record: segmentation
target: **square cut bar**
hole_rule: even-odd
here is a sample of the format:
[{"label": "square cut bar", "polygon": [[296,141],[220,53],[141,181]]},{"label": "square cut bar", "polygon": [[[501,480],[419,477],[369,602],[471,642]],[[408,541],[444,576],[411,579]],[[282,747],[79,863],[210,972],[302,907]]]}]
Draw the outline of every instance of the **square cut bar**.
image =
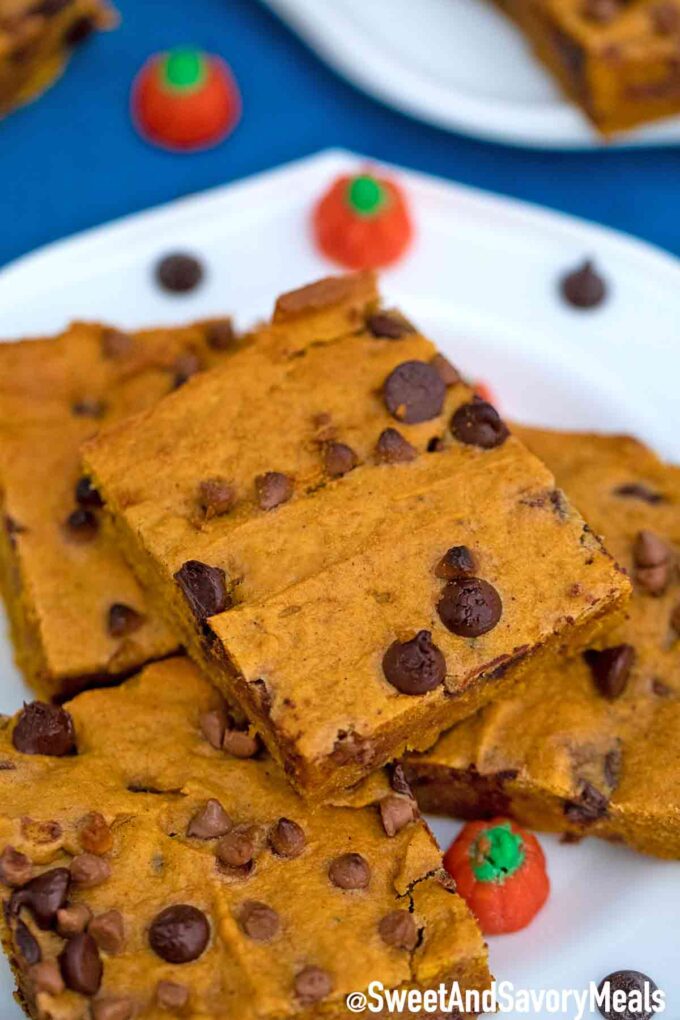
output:
[{"label": "square cut bar", "polygon": [[3,941],[15,971],[21,1001],[30,1017],[75,1020],[132,1017],[145,1020],[180,1014],[214,1020],[264,1020],[348,1016],[344,1001],[349,992],[366,992],[372,980],[402,992],[458,982],[462,993],[490,986],[485,946],[474,919],[442,870],[441,855],[399,772],[381,771],[335,803],[310,809],[288,784],[278,766],[264,754],[246,761],[215,749],[205,737],[206,720],[223,714],[223,701],[186,657],[153,664],[121,687],[82,693],[64,708],[28,706],[0,732],[0,865]]},{"label": "square cut bar", "polygon": [[[154,591],[187,648],[250,719],[298,789],[318,798],[349,785],[408,748],[428,747],[443,730],[516,682],[527,660],[548,644],[576,647],[628,593],[629,583],[554,485],[552,474],[509,433],[491,405],[479,400],[431,344],[397,313],[380,312],[370,276],[324,281],[279,300],[270,331],[261,330],[257,344],[147,412],[104,433],[82,451],[117,525],[123,548],[145,586]],[[206,484],[230,492],[229,506],[205,508]],[[453,559],[437,571],[439,561],[453,547]]]},{"label": "square cut bar", "polygon": [[59,337],[0,344],[0,511],[4,525],[0,531],[0,580],[9,614],[18,665],[44,698],[62,700],[83,687],[118,679],[148,661],[171,653],[179,646],[175,635],[150,611],[141,588],[116,548],[97,494],[83,479],[78,447],[101,427],[150,405],[196,370],[226,357],[226,351],[214,346],[235,347],[227,319],[180,329],[151,330],[131,335],[100,325],[76,323]]},{"label": "square cut bar", "polygon": [[631,571],[636,585],[626,621],[602,632],[593,650],[568,662],[560,660],[529,676],[522,692],[499,700],[447,734],[427,754],[410,756],[405,765],[421,806],[430,812],[475,818],[508,813],[531,827],[556,831],[576,837],[590,834],[625,842],[637,850],[668,858],[680,859],[680,587],[678,569],[680,546],[680,468],[663,465],[653,453],[631,438],[519,430],[526,443],[554,470],[558,480],[604,538],[613,554]]},{"label": "square cut bar", "polygon": [[498,6],[512,18],[529,40],[536,56],[554,76],[568,97],[579,105],[596,128],[604,135],[610,135],[643,123],[680,112],[680,62],[677,55],[680,42],[680,0],[639,0],[635,4],[622,0],[497,0]]},{"label": "square cut bar", "polygon": [[42,93],[61,73],[73,50],[96,30],[113,27],[117,21],[113,8],[102,0],[3,0],[0,4],[0,117]]}]

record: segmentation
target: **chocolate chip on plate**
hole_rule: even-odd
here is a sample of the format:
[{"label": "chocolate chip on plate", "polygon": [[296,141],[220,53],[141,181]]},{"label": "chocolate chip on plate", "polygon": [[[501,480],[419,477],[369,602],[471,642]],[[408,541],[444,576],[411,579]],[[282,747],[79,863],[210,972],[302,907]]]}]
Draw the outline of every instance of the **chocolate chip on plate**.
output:
[{"label": "chocolate chip on plate", "polygon": [[311,1004],[321,1000],[328,996],[332,990],[333,985],[330,975],[324,970],[316,966],[309,965],[302,969],[295,977],[294,985],[296,996],[302,1004]]},{"label": "chocolate chip on plate", "polygon": [[40,929],[47,930],[55,924],[58,910],[66,904],[70,885],[71,875],[67,868],[60,867],[47,871],[32,879],[25,885],[12,894],[9,905],[10,914],[16,916],[22,907],[29,909]]},{"label": "chocolate chip on plate", "polygon": [[388,411],[395,418],[408,424],[416,424],[436,417],[441,413],[446,393],[446,387],[435,367],[425,361],[411,360],[398,365],[388,376],[383,387],[383,398]]},{"label": "chocolate chip on plate", "polygon": [[503,608],[501,597],[495,588],[488,581],[473,577],[450,580],[444,588],[437,607],[440,618],[449,631],[461,637],[477,637],[486,633],[495,627],[501,619]]},{"label": "chocolate chip on plate", "polygon": [[475,446],[484,449],[491,449],[502,445],[509,436],[509,430],[492,405],[485,401],[475,397],[473,400],[460,406],[454,413],[450,421],[450,430],[454,438],[467,445]]},{"label": "chocolate chip on plate", "polygon": [[418,931],[412,915],[407,910],[393,910],[380,920],[378,928],[381,938],[388,946],[409,951],[414,949],[418,940]]},{"label": "chocolate chip on plate", "polygon": [[278,934],[280,924],[279,917],[275,910],[260,901],[248,900],[241,906],[240,925],[243,931],[253,940],[261,942],[268,942]]},{"label": "chocolate chip on plate", "polygon": [[629,644],[622,644],[599,651],[590,649],[584,653],[584,659],[589,667],[595,684],[599,692],[607,699],[614,700],[622,695],[626,688],[635,657],[635,649]]},{"label": "chocolate chip on plate", "polygon": [[81,507],[79,507],[71,512],[64,523],[64,529],[67,537],[73,541],[79,543],[86,543],[94,540],[98,533],[99,529],[99,522],[95,513],[91,510]]},{"label": "chocolate chip on plate", "polygon": [[206,948],[210,935],[210,928],[205,914],[194,905],[178,904],[164,909],[154,919],[149,929],[149,946],[162,959],[169,963],[180,964],[198,959]]},{"label": "chocolate chip on plate", "polygon": [[435,575],[440,578],[450,580],[472,577],[476,569],[476,560],[467,546],[462,545],[452,547],[447,550],[439,561],[435,568]]},{"label": "chocolate chip on plate", "polygon": [[143,624],[145,620],[144,616],[133,608],[122,603],[115,603],[110,606],[107,616],[107,630],[111,637],[118,638],[127,636],[138,630]]},{"label": "chocolate chip on plate", "polygon": [[225,611],[231,604],[226,585],[226,574],[222,568],[211,566],[196,560],[189,560],[184,563],[174,576],[197,619],[201,621]]},{"label": "chocolate chip on plate", "polygon": [[[597,271],[592,260],[585,260],[579,267],[565,275],[560,282],[561,293],[566,301],[574,307],[581,309],[590,309],[598,306],[604,301],[607,291],[605,281]],[[597,0],[601,3],[606,0]]]},{"label": "chocolate chip on plate", "polygon": [[372,314],[367,320],[367,328],[374,337],[395,340],[416,332],[415,328],[399,311],[382,311]]},{"label": "chocolate chip on plate", "polygon": [[234,506],[236,501],[236,490],[234,484],[220,475],[200,481],[198,488],[198,501],[207,519],[228,513]]},{"label": "chocolate chip on plate", "polygon": [[172,293],[186,293],[195,289],[203,279],[204,271],[202,265],[198,259],[191,255],[183,253],[176,253],[166,256],[158,262],[155,270],[156,280],[163,289]]},{"label": "chocolate chip on plate", "polygon": [[346,444],[340,442],[332,441],[324,444],[323,451],[324,470],[330,477],[335,478],[341,477],[348,473],[356,467],[358,463],[358,458],[355,452]]},{"label": "chocolate chip on plate", "polygon": [[375,451],[376,460],[381,463],[389,464],[409,462],[417,457],[417,450],[395,429],[388,426],[380,435],[376,444]]},{"label": "chocolate chip on plate", "polygon": [[382,663],[383,671],[387,681],[401,693],[409,695],[419,695],[433,690],[444,681],[446,673],[446,663],[442,651],[432,642],[431,631],[421,630],[411,639],[404,642],[394,641],[384,654]]},{"label": "chocolate chip on plate", "polygon": [[[597,1009],[606,1020],[649,1020],[657,1011],[658,1003],[654,1001],[654,993],[659,992],[656,983],[644,973],[633,970],[621,970],[610,973],[599,983],[598,992],[602,992],[607,985],[609,994],[602,1006],[597,1002]],[[616,999],[624,999],[625,1003],[612,1001],[615,993],[619,993]]]},{"label": "chocolate chip on plate", "polygon": [[294,858],[300,855],[305,848],[306,842],[304,831],[298,823],[285,817],[280,817],[269,833],[269,845],[277,855],[287,858]]},{"label": "chocolate chip on plate", "polygon": [[290,500],[294,490],[294,483],[292,478],[278,471],[270,471],[256,477],[255,482],[255,490],[257,503],[262,510],[271,510]]},{"label": "chocolate chip on plate", "polygon": [[96,941],[87,933],[80,933],[75,935],[67,941],[65,947],[59,957],[62,976],[67,987],[71,990],[88,997],[94,996],[100,988],[103,968]]},{"label": "chocolate chip on plate", "polygon": [[233,826],[232,820],[217,799],[211,798],[192,816],[186,832],[189,837],[206,840],[223,836],[230,831]]},{"label": "chocolate chip on plate", "polygon": [[19,716],[12,735],[13,746],[21,753],[46,755],[59,757],[71,754],[75,751],[75,736],[72,718],[68,712],[61,707],[37,701],[25,705]]}]

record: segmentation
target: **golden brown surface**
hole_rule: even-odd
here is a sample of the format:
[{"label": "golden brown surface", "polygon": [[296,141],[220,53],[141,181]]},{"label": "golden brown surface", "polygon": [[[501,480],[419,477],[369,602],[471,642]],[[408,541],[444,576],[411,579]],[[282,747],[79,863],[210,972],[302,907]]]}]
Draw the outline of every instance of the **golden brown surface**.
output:
[{"label": "golden brown surface", "polygon": [[[44,698],[62,698],[83,687],[117,677],[177,648],[178,641],[147,606],[144,594],[115,547],[107,520],[94,508],[96,534],[70,529],[65,522],[77,507],[75,487],[82,474],[78,451],[82,441],[113,421],[150,405],[173,388],[182,373],[211,364],[226,354],[210,347],[211,327],[208,323],[176,330],[151,330],[128,336],[99,325],[76,323],[60,337],[0,344],[0,508],[5,524],[0,535],[0,580],[9,611],[18,665]],[[144,618],[127,633],[110,633],[107,618],[113,604],[129,606]]]},{"label": "golden brown surface", "polygon": [[[642,851],[674,859],[680,855],[680,609],[674,626],[670,619],[680,600],[677,559],[680,548],[680,469],[662,464],[653,453],[631,438],[519,430],[526,443],[554,470],[558,480],[622,564],[637,576],[632,547],[643,528],[656,534],[672,549],[667,590],[654,596],[637,581],[626,622],[605,631],[595,646],[600,649],[626,643],[634,646],[636,658],[626,687],[619,697],[606,698],[596,686],[590,668],[582,658],[556,664],[528,678],[523,693],[498,701],[444,736],[431,751],[409,759],[408,770],[421,806],[430,811],[476,817],[509,812],[532,827],[621,840]],[[620,487],[641,486],[622,496]]]},{"label": "golden brown surface", "polygon": [[[155,664],[119,688],[85,693],[70,703],[78,754],[60,758],[18,753],[12,745],[13,720],[7,720],[0,735],[0,852],[9,846],[30,858],[34,875],[59,866],[75,868],[73,856],[94,848],[111,875],[95,887],[70,884],[69,905],[86,904],[96,919],[110,910],[122,914],[123,938],[115,952],[100,951],[104,979],[92,1002],[94,1013],[109,998],[121,1000],[131,1009],[110,1015],[157,1020],[173,1014],[156,1006],[158,982],[173,982],[189,992],[183,1015],[208,1020],[260,1020],[298,1016],[345,1016],[344,996],[378,979],[388,987],[433,985],[456,978],[463,989],[486,987],[489,980],[484,942],[463,901],[441,884],[440,854],[426,825],[416,819],[388,838],[378,808],[385,797],[396,797],[383,771],[336,804],[311,810],[293,792],[274,763],[265,757],[243,761],[211,748],[200,731],[199,716],[220,706],[219,697],[186,658]],[[4,921],[4,935],[30,1015],[65,1020],[90,1020],[88,999],[72,991],[36,994],[36,972],[29,969],[16,943],[17,922],[23,922],[40,945],[43,963],[54,961],[66,942],[52,930],[40,932],[29,909]],[[202,910],[211,928],[208,946],[197,959],[180,964],[165,962],[149,946],[149,927],[159,911],[183,903]],[[188,824],[210,799],[219,801],[234,826],[248,833],[255,849],[251,865],[235,870],[218,862],[219,840],[188,837]],[[378,932],[382,917],[397,909],[409,912],[421,936],[411,951],[386,944]],[[368,887],[348,890],[331,883],[328,872],[336,858],[349,852],[361,855],[371,871]],[[317,1003],[304,1005],[295,994],[296,977],[309,965],[323,969],[333,989]],[[279,818],[291,819],[304,831],[304,849],[295,858],[275,854],[269,841]],[[265,941],[243,930],[248,902],[263,903],[278,916],[278,932]],[[83,840],[84,818],[94,811],[101,813],[97,842]],[[11,891],[0,886],[6,904]]]},{"label": "golden brown surface", "polygon": [[103,0],[0,0],[0,117],[42,93],[61,72],[74,47],[79,45],[91,32],[111,27],[117,22],[112,8]]},{"label": "golden brown surface", "polygon": [[[384,380],[403,362],[429,363],[437,351],[413,328],[397,339],[376,338],[370,327],[378,299],[366,275],[342,281],[328,281],[279,300],[271,331],[262,330],[256,345],[147,412],[87,444],[83,454],[115,518],[126,554],[193,654],[249,716],[299,789],[318,797],[348,785],[409,747],[426,748],[444,728],[509,687],[520,671],[507,668],[553,641],[573,645],[585,639],[578,626],[597,626],[600,616],[627,596],[627,582],[554,487],[552,475],[512,436],[491,450],[454,440],[447,424],[453,412],[472,398],[469,388],[458,379],[446,389],[442,406],[421,422],[410,425],[391,416],[382,397]],[[433,572],[438,561],[452,545],[468,545],[476,555],[479,575],[497,587],[505,607],[500,622],[483,636],[463,638],[451,634],[439,620],[436,605],[444,584]],[[427,629],[447,659],[445,683],[423,695],[402,694],[386,680],[380,664],[388,646]],[[188,560],[222,570],[231,607],[213,612],[200,626],[174,576]],[[257,505],[255,479],[270,470],[293,478],[293,498],[271,511]],[[229,512],[200,517],[197,499],[202,480],[225,479],[236,495]],[[378,464],[375,444],[385,428],[396,428],[413,448],[408,462]],[[330,477],[326,460],[329,442],[349,445],[358,464],[341,478]]]},{"label": "golden brown surface", "polygon": [[598,130],[606,136],[661,117],[680,112],[680,3],[676,0],[638,0],[632,3],[625,0],[497,0],[498,6],[511,16],[528,38],[536,55],[554,75],[567,95],[580,106]]}]

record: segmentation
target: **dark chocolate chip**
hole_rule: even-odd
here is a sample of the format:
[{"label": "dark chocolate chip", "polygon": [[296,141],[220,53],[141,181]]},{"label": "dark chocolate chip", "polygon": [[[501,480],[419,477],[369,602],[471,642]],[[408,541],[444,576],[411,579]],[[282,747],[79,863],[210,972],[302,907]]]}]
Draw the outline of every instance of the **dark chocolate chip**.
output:
[{"label": "dark chocolate chip", "polygon": [[231,320],[227,319],[213,321],[206,326],[206,339],[208,346],[215,350],[226,350],[233,346],[236,339],[236,335]]},{"label": "dark chocolate chip", "polygon": [[132,352],[134,345],[134,338],[129,334],[113,328],[107,328],[102,331],[101,342],[102,353],[104,357],[112,359],[118,359],[126,357]]},{"label": "dark chocolate chip", "polygon": [[610,700],[614,700],[622,695],[626,688],[635,657],[635,650],[630,644],[622,644],[599,651],[590,649],[584,653],[584,658],[590,669],[595,684],[600,694]]},{"label": "dark chocolate chip", "polygon": [[397,311],[383,311],[371,315],[367,320],[367,328],[374,337],[395,340],[401,339],[405,336],[416,332],[414,326]]},{"label": "dark chocolate chip", "polygon": [[92,509],[97,509],[103,507],[103,501],[98,491],[94,486],[90,478],[86,476],[82,476],[75,485],[75,498],[77,503],[82,507]]},{"label": "dark chocolate chip", "polygon": [[74,415],[81,417],[97,419],[101,419],[106,412],[107,406],[105,401],[92,398],[85,397],[73,403],[71,408]]},{"label": "dark chocolate chip", "polygon": [[461,380],[459,372],[441,353],[437,353],[431,358],[431,363],[439,374],[446,387],[449,387],[458,384]]},{"label": "dark chocolate chip", "polygon": [[[656,983],[642,972],[631,970],[621,970],[610,973],[599,983],[598,992],[602,992],[606,985],[609,989],[609,995],[602,1006],[597,1002],[597,1009],[606,1020],[649,1020],[657,1011],[652,996],[658,989]],[[622,1003],[612,1001],[615,992],[624,993],[616,998],[625,998],[625,1004],[621,1010]]]},{"label": "dark chocolate chip", "polygon": [[474,398],[471,402],[461,405],[454,413],[450,421],[450,430],[454,438],[467,445],[475,446],[484,449],[491,449],[502,445],[509,436],[509,430],[492,405],[478,398]]},{"label": "dark chocolate chip", "polygon": [[444,444],[443,437],[435,436],[431,437],[427,444],[426,449],[428,453],[434,453],[441,452],[444,448]]},{"label": "dark chocolate chip", "polygon": [[14,931],[14,942],[18,952],[24,962],[28,967],[40,962],[42,957],[41,950],[38,942],[24,922],[19,920]]},{"label": "dark chocolate chip", "polygon": [[11,914],[16,916],[21,908],[27,908],[32,914],[39,928],[47,930],[55,925],[58,910],[66,904],[71,878],[68,868],[59,867],[48,871],[34,878],[21,888],[16,891],[11,895],[9,909]]},{"label": "dark chocolate chip", "polygon": [[471,577],[476,571],[476,561],[468,547],[464,546],[454,546],[447,550],[440,560],[435,568],[435,575],[440,578],[451,580]]},{"label": "dark chocolate chip", "polygon": [[294,858],[300,855],[306,846],[306,839],[304,831],[298,823],[282,816],[276,823],[269,834],[269,843],[273,851],[280,856],[287,858]]},{"label": "dark chocolate chip", "polygon": [[315,966],[307,966],[296,975],[294,985],[297,998],[304,1004],[311,1004],[321,1000],[329,995],[333,987],[330,975],[324,970]]},{"label": "dark chocolate chip", "polygon": [[449,631],[461,637],[477,637],[486,633],[495,627],[501,619],[503,608],[501,597],[495,588],[487,581],[474,577],[450,580],[445,586],[437,607],[440,618]]},{"label": "dark chocolate chip", "polygon": [[83,16],[74,22],[68,29],[64,37],[64,41],[67,46],[75,47],[86,41],[94,32],[96,26],[93,18],[88,16]]},{"label": "dark chocolate chip", "polygon": [[343,890],[351,890],[366,889],[370,883],[371,872],[367,862],[359,853],[351,852],[342,855],[334,859],[329,866],[328,875],[332,884]]},{"label": "dark chocolate chip", "polygon": [[57,706],[38,701],[34,701],[24,706],[19,716],[12,735],[13,746],[21,753],[46,755],[59,757],[71,754],[75,751],[75,738],[72,718],[66,710]]},{"label": "dark chocolate chip", "polygon": [[395,793],[411,797],[412,791],[409,783],[406,777],[403,765],[399,763],[387,767],[391,786]]},{"label": "dark chocolate chip", "polygon": [[375,449],[375,456],[379,462],[388,464],[408,462],[414,460],[417,456],[417,451],[396,429],[389,427],[380,434]]},{"label": "dark chocolate chip", "polygon": [[280,923],[278,914],[266,904],[259,901],[249,900],[244,903],[241,909],[240,924],[244,932],[252,939],[259,942],[267,942],[274,938],[279,931]]},{"label": "dark chocolate chip", "polygon": [[446,671],[446,663],[442,652],[432,641],[430,631],[421,630],[414,638],[404,642],[394,641],[384,654],[382,663],[383,671],[387,681],[401,693],[409,695],[419,695],[433,690],[444,682]]},{"label": "dark chocolate chip", "polygon": [[588,781],[582,781],[580,793],[578,799],[565,802],[564,807],[564,815],[571,822],[578,824],[589,824],[598,820],[607,815],[608,809],[608,798]]},{"label": "dark chocolate chip", "polygon": [[278,471],[270,471],[256,477],[255,482],[256,499],[260,508],[269,511],[290,500],[293,494],[294,486],[292,478]]},{"label": "dark chocolate chip", "polygon": [[418,931],[412,915],[407,910],[394,910],[383,917],[379,923],[378,930],[383,941],[390,947],[410,951],[414,949],[418,940]]},{"label": "dark chocolate chip", "polygon": [[665,497],[660,493],[653,490],[647,486],[639,483],[627,483],[619,486],[613,490],[615,495],[627,498],[637,499],[652,505],[656,505],[665,501]]},{"label": "dark chocolate chip", "polygon": [[228,479],[216,476],[200,482],[198,489],[198,501],[207,519],[225,514],[234,507],[236,500],[236,488]]},{"label": "dark chocolate chip", "polygon": [[339,442],[329,442],[324,444],[323,451],[324,470],[329,476],[334,478],[341,477],[348,473],[358,465],[358,459],[356,453],[346,444]]},{"label": "dark chocolate chip", "polygon": [[210,934],[210,928],[205,914],[193,905],[180,904],[166,908],[155,917],[149,929],[149,943],[152,950],[166,962],[178,964],[190,962],[199,958],[207,946]]},{"label": "dark chocolate chip", "polygon": [[231,604],[226,585],[226,576],[224,570],[218,567],[211,566],[196,560],[191,560],[184,563],[174,577],[182,590],[196,618],[201,621],[225,611]]},{"label": "dark chocolate chip", "polygon": [[127,636],[136,631],[143,625],[145,618],[143,615],[131,607],[121,603],[113,603],[108,611],[107,618],[107,630],[111,637],[118,638]]},{"label": "dark chocolate chip", "polygon": [[430,363],[414,360],[399,364],[390,374],[385,381],[383,389],[383,398],[388,411],[398,420],[410,424],[426,421],[436,417],[441,413],[446,393],[445,385],[436,369]]},{"label": "dark chocolate chip", "polygon": [[75,935],[67,941],[65,947],[59,957],[59,961],[64,982],[69,989],[82,995],[90,997],[96,994],[101,984],[103,967],[98,948],[94,938],[85,932]]},{"label": "dark chocolate chip", "polygon": [[[589,309],[599,306],[606,297],[606,286],[604,280],[596,270],[592,261],[586,260],[580,266],[563,277],[560,284],[562,295],[567,302],[574,307],[581,309]],[[605,3],[607,0],[593,0],[593,2]]]},{"label": "dark chocolate chip", "polygon": [[194,256],[181,253],[176,253],[167,256],[160,260],[156,267],[155,273],[157,281],[164,290],[173,293],[185,293],[194,290],[202,280],[204,273],[202,265]]},{"label": "dark chocolate chip", "polygon": [[97,534],[99,529],[99,522],[95,513],[91,510],[80,507],[71,512],[64,523],[64,527],[68,537],[74,541],[81,543],[93,541]]}]

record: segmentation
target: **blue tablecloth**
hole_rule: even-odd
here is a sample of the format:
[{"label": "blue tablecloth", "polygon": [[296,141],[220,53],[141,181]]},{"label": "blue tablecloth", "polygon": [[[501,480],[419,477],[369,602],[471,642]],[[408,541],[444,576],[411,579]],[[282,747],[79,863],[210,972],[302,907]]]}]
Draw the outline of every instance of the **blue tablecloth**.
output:
[{"label": "blue tablecloth", "polygon": [[[77,53],[67,74],[44,98],[0,123],[0,204],[3,211],[0,235],[0,264],[47,242],[82,229],[336,144],[341,146],[587,217],[637,235],[680,254],[680,149],[560,154],[520,150],[478,142],[423,125],[369,100],[329,70],[255,0],[117,0],[124,19],[119,31],[92,40]],[[234,135],[214,151],[190,156],[170,155],[149,147],[135,134],[128,115],[128,93],[134,75],[150,52],[186,43],[220,51],[232,65],[244,97],[244,118]]]}]

